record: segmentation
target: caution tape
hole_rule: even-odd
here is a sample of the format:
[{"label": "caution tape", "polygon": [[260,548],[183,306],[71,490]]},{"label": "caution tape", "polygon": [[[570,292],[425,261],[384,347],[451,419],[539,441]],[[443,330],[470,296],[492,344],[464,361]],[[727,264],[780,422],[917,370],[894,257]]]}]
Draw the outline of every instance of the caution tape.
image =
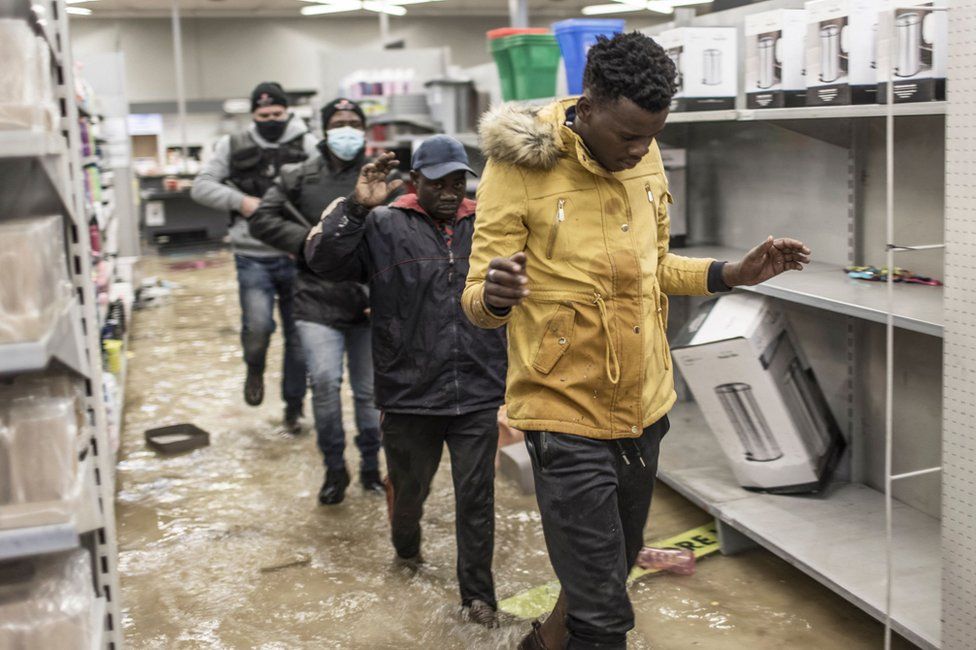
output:
[{"label": "caution tape", "polygon": [[[535,619],[551,612],[559,595],[560,585],[558,581],[553,581],[521,592],[500,602],[499,610],[523,619]],[[656,548],[685,548],[694,552],[696,559],[709,555],[719,550],[717,531],[713,522],[675,536],[653,542],[650,546]],[[658,569],[644,569],[635,566],[628,579],[628,585],[647,575],[663,572]]]}]

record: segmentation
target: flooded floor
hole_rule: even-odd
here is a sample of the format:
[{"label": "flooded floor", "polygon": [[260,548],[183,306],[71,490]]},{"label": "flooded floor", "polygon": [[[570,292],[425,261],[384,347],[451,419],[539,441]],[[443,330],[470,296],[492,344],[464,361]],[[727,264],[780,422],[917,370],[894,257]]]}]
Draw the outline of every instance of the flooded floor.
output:
[{"label": "flooded floor", "polygon": [[[316,497],[324,474],[309,421],[303,436],[283,439],[277,429],[283,412],[277,390],[282,340],[275,334],[266,379],[266,403],[257,409],[244,405],[236,279],[230,254],[217,253],[190,258],[148,257],[142,261],[143,277],[154,275],[178,284],[169,303],[135,313],[131,334],[124,431],[119,459],[117,504],[124,635],[129,648],[353,648],[513,648],[528,629],[528,622],[509,620],[499,629],[489,631],[460,621],[454,570],[453,496],[446,454],[426,508],[423,551],[428,563],[417,576],[407,577],[393,571],[384,498],[364,494],[354,482],[341,506],[319,507]],[[882,647],[882,628],[877,622],[775,556],[756,549],[735,557],[712,556],[701,561],[694,577],[650,576],[631,587],[637,623],[628,647],[676,650],[691,648],[769,650],[875,649]],[[536,503],[502,478],[497,481],[495,578],[499,600],[554,578],[546,555]],[[708,515],[660,484],[645,537],[653,541],[708,522]],[[144,447],[144,429],[188,421],[210,432],[211,446],[184,455],[163,457]],[[189,259],[207,260],[205,268],[177,270]],[[350,443],[346,460],[354,471],[359,461]],[[351,412],[346,411],[347,433],[353,434]]]}]

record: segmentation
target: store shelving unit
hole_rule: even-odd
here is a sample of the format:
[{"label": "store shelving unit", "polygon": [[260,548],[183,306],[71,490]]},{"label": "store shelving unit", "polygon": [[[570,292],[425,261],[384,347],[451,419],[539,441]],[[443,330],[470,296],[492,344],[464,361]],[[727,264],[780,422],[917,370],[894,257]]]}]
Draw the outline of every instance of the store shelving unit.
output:
[{"label": "store shelving unit", "polygon": [[[812,247],[816,261],[803,271],[786,274],[757,287],[739,288],[774,299],[795,327],[849,445],[843,459],[824,493],[806,497],[758,494],[741,489],[695,402],[680,402],[673,413],[673,431],[662,444],[660,479],[715,516],[727,537],[723,551],[758,545],[770,550],[925,649],[942,648],[941,476],[938,472],[942,411],[942,340],[949,327],[950,293],[939,286],[893,285],[890,303],[887,284],[849,279],[842,269],[849,265],[886,265],[888,245],[936,245],[943,240],[945,116],[953,111],[952,99],[939,102],[748,110],[741,90],[734,110],[672,113],[660,143],[686,149],[688,186],[683,189],[692,246],[672,251],[680,255],[736,260],[768,234],[799,237]],[[745,15],[773,9],[803,8],[800,0],[770,0],[689,19],[689,26],[731,26],[740,29],[740,69],[744,56],[742,31]],[[897,263],[938,278],[943,276],[942,249],[927,246],[925,252],[900,254]],[[690,315],[695,302],[672,298],[672,327],[681,327],[681,315]],[[888,527],[886,489],[891,492],[891,577],[885,543]],[[891,481],[893,456],[904,480]],[[898,217],[897,228],[890,228],[892,204]]]},{"label": "store shelving unit", "polygon": [[0,527],[0,560],[41,555],[83,547],[91,553],[96,600],[92,612],[94,633],[90,647],[122,650],[114,505],[113,461],[110,457],[102,388],[102,358],[92,265],[88,212],[83,189],[84,170],[75,91],[74,68],[70,49],[64,0],[11,0],[0,5],[0,17],[22,20],[44,39],[51,51],[51,70],[59,112],[54,132],[0,131],[0,218],[25,218],[55,214],[63,216],[67,243],[65,262],[73,288],[71,300],[46,334],[35,342],[0,345],[0,378],[55,368],[66,370],[84,380],[85,407],[91,438],[84,442],[79,469],[81,484],[78,498],[69,503],[72,512],[67,522],[33,521],[30,515],[10,506],[1,515],[17,516],[16,525]]},{"label": "store shelving unit", "polygon": [[[885,535],[884,494],[860,483],[840,482],[832,484],[825,494],[807,497],[759,494],[742,490],[697,405],[691,402],[680,403],[670,414],[673,432],[663,440],[658,478],[723,523],[769,550],[877,618],[885,617],[885,558],[878,545]],[[937,552],[940,542],[940,520],[899,503],[895,512],[896,548],[894,630],[923,647],[938,647],[941,610],[941,561]]]},{"label": "store shelving unit", "polygon": [[[786,274],[754,287],[743,287],[742,290],[878,323],[886,323],[888,308],[885,283],[850,279],[839,265],[812,263],[803,272]],[[943,291],[941,287],[901,284],[895,286],[895,327],[941,338],[943,326]],[[676,254],[725,260],[740,260],[746,251],[732,248],[707,246],[675,250]]]}]

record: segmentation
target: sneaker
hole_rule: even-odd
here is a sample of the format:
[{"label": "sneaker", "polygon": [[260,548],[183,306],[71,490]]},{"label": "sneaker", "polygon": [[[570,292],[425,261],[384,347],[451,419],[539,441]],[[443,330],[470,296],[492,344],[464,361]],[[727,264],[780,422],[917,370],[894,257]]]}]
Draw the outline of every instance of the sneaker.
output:
[{"label": "sneaker", "polygon": [[346,489],[350,483],[350,479],[348,473],[344,468],[339,470],[327,470],[324,483],[319,493],[318,498],[319,502],[324,505],[335,505],[341,503],[344,499]]},{"label": "sneaker", "polygon": [[548,650],[540,631],[541,625],[538,621],[532,621],[532,628],[528,635],[523,638],[517,647],[517,650]]},{"label": "sneaker", "polygon": [[385,485],[381,478],[378,470],[365,470],[360,472],[360,482],[362,487],[366,492],[378,494],[384,494],[386,489]]},{"label": "sneaker", "polygon": [[301,419],[303,416],[303,409],[302,404],[292,406],[290,405],[285,408],[283,425],[286,433],[294,436],[302,433],[302,428]]},{"label": "sneaker", "polygon": [[498,625],[497,611],[487,603],[476,599],[467,607],[468,618],[473,622],[488,628],[496,628]]},{"label": "sneaker", "polygon": [[247,404],[253,406],[258,406],[263,402],[264,394],[263,371],[259,371],[248,367],[244,390],[244,399]]},{"label": "sneaker", "polygon": [[393,562],[394,568],[403,569],[411,573],[415,573],[419,571],[421,565],[425,563],[425,561],[421,553],[409,558],[405,558],[395,554]]}]

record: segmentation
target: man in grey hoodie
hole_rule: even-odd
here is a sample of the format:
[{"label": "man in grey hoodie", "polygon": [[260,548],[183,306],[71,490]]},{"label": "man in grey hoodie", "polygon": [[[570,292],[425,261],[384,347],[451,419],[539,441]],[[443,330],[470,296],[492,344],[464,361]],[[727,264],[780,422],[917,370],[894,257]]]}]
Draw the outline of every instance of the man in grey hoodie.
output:
[{"label": "man in grey hoodie", "polygon": [[303,401],[306,389],[306,370],[301,345],[293,316],[293,286],[296,274],[295,262],[285,253],[265,245],[250,235],[248,219],[258,208],[263,194],[272,184],[282,165],[302,161],[315,154],[317,141],[302,121],[288,112],[288,98],[281,86],[273,82],[264,82],[255,87],[251,94],[252,124],[244,132],[223,137],[215,146],[213,155],[193,183],[191,196],[197,202],[215,209],[229,211],[232,221],[230,235],[237,271],[242,318],[241,337],[247,373],[244,390],[245,401],[253,407],[261,404],[264,397],[263,377],[270,338],[275,328],[273,313],[276,295],[285,343],[282,386],[282,398],[285,403],[285,427],[291,433],[298,433]]}]

